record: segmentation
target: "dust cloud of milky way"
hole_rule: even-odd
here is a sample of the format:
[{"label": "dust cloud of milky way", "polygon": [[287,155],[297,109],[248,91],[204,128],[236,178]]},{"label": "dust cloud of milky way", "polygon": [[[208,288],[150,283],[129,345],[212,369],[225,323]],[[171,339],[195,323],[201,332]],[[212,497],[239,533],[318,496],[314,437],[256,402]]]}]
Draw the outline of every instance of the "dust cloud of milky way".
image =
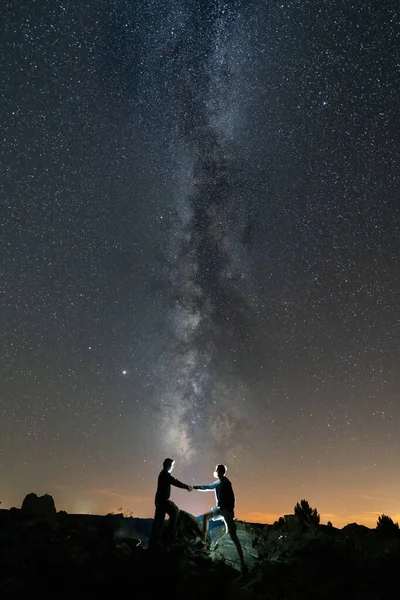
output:
[{"label": "dust cloud of milky way", "polygon": [[247,442],[246,435],[239,435],[251,417],[248,384],[240,375],[239,364],[253,344],[253,334],[249,325],[250,302],[246,296],[246,256],[240,240],[245,225],[245,200],[240,178],[243,171],[242,158],[236,138],[236,130],[244,126],[245,114],[240,86],[250,52],[247,29],[240,17],[221,3],[204,22],[196,24],[195,18],[173,48],[168,48],[165,72],[170,84],[169,99],[173,113],[172,126],[182,147],[182,158],[177,163],[177,181],[176,204],[180,217],[180,224],[173,238],[175,260],[171,276],[173,300],[170,317],[171,339],[168,349],[160,361],[159,372],[163,374],[161,438],[165,453],[190,462],[198,449],[206,445],[226,460],[240,451],[241,446]]}]

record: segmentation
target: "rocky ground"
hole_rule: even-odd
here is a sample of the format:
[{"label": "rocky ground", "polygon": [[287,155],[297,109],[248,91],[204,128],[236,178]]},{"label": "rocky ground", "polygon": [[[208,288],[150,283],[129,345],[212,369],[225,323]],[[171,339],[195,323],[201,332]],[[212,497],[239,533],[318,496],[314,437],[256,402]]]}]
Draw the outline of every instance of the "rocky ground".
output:
[{"label": "rocky ground", "polygon": [[94,516],[88,515],[70,515],[56,511],[51,496],[39,498],[32,496],[22,509],[0,510],[0,598],[14,597],[21,592],[38,593],[42,596],[69,597],[73,594],[85,595],[128,594],[133,597],[146,598],[196,599],[200,598],[278,600],[346,599],[381,600],[397,597],[397,577],[400,554],[400,539],[396,532],[383,533],[353,524],[340,530],[325,526],[306,526],[292,515],[272,525],[258,525],[238,522],[238,533],[250,571],[246,578],[240,578],[236,550],[222,527],[213,530],[210,550],[204,551],[200,542],[200,525],[197,519],[182,510],[176,542],[172,545],[161,542],[156,553],[150,554],[146,547],[146,539],[135,532],[135,520],[121,515]]}]

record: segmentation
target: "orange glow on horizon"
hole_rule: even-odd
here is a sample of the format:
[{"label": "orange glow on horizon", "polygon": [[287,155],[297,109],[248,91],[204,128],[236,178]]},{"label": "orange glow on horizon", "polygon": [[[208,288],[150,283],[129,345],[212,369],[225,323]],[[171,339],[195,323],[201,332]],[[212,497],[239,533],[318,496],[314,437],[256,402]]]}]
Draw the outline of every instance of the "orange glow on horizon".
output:
[{"label": "orange glow on horizon", "polygon": [[[295,504],[303,498],[307,499],[312,507],[317,509],[321,518],[321,524],[325,524],[329,521],[337,528],[343,528],[346,524],[355,523],[372,528],[376,527],[378,517],[382,514],[390,516],[394,522],[400,522],[400,509],[398,499],[400,495],[400,485],[391,482],[391,488],[370,486],[366,485],[357,489],[349,484],[342,489],[336,488],[334,497],[330,486],[318,489],[311,485],[303,488],[291,482],[285,486],[285,481],[267,490],[262,482],[258,483],[251,477],[245,482],[242,478],[232,476],[236,498],[236,518],[250,523],[271,524],[286,514],[293,514]],[[95,486],[86,488],[57,482],[45,482],[26,490],[25,485],[17,492],[4,491],[1,496],[2,503],[0,508],[5,509],[15,506],[20,509],[25,495],[32,491],[40,496],[46,493],[52,495],[57,511],[64,510],[71,514],[95,514],[122,513],[140,518],[153,518],[154,510],[154,477],[149,477],[140,488],[134,484],[125,487],[121,490],[116,487],[105,487]],[[215,503],[214,493],[206,493],[188,492],[174,488],[170,497],[181,509],[198,516],[209,510]]]}]

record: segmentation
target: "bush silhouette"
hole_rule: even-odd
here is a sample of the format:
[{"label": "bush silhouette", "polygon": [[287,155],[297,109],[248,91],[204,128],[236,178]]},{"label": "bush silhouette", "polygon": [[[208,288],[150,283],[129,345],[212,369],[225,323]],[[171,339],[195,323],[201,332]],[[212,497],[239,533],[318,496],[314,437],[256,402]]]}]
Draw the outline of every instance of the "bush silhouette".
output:
[{"label": "bush silhouette", "polygon": [[376,528],[379,532],[386,534],[399,534],[399,527],[398,523],[394,523],[391,517],[383,514],[378,517]]},{"label": "bush silhouette", "polygon": [[285,521],[284,517],[281,516],[274,524],[275,528],[280,528],[285,527],[286,524]]},{"label": "bush silhouette", "polygon": [[294,509],[294,513],[301,522],[309,526],[315,526],[319,525],[320,521],[320,516],[316,508],[311,508],[307,500],[303,499],[295,505]]}]

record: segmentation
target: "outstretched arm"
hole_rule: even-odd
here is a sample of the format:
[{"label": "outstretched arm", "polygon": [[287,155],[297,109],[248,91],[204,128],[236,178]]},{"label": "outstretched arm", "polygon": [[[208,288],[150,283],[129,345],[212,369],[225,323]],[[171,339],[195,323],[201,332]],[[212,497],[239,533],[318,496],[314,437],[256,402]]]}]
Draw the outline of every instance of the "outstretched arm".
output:
[{"label": "outstretched arm", "polygon": [[170,475],[169,482],[170,480],[170,484],[180,488],[188,490],[192,487],[188,485],[181,482],[177,479]]},{"label": "outstretched arm", "polygon": [[219,483],[219,480],[217,480],[213,482],[213,483],[205,485],[197,485],[193,486],[193,489],[200,491],[210,491],[215,490],[215,489]]}]

